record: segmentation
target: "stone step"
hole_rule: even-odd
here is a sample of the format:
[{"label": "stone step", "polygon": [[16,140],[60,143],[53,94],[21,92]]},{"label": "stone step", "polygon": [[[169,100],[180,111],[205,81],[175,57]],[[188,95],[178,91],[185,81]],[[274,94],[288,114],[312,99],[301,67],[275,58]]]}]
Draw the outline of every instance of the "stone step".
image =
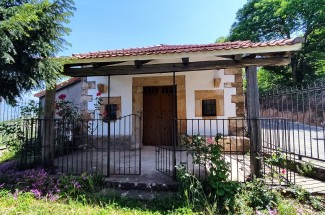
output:
[{"label": "stone step", "polygon": [[109,188],[103,188],[105,189],[101,190],[100,194],[106,196],[118,198],[127,198],[139,200],[145,200],[164,199],[173,198],[177,197],[178,193],[177,192],[167,191],[158,191],[138,190],[132,190],[134,189],[129,190],[125,190]]},{"label": "stone step", "polygon": [[151,178],[143,176],[113,176],[105,179],[105,183],[107,188],[112,188],[122,190],[133,190],[154,191],[170,191],[177,192],[179,184],[171,178],[165,177],[167,178]]}]

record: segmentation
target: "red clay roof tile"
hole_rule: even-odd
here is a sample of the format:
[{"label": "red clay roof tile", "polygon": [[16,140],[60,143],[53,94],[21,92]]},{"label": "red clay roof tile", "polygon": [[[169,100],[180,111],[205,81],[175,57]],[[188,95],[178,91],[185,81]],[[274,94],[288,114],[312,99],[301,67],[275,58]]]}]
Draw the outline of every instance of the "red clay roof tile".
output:
[{"label": "red clay roof tile", "polygon": [[[69,79],[56,85],[56,91],[58,91],[63,88],[75,83],[81,81],[81,78],[79,77],[73,77]],[[34,96],[39,98],[44,96],[46,91],[44,90],[43,90],[35,94],[34,95]]]},{"label": "red clay roof tile", "polygon": [[111,50],[92,52],[87,53],[73,54],[73,57],[80,59],[106,58],[120,57],[127,56],[149,55],[166,54],[177,53],[200,52],[206,51],[225,50],[245,48],[253,48],[270,46],[274,46],[293,45],[297,43],[301,43],[302,41],[296,38],[291,39],[284,39],[276,41],[264,42],[259,42],[255,43],[250,41],[240,41],[220,43],[209,44],[195,45],[167,45],[163,44],[149,47],[137,48],[133,48],[117,50]]}]

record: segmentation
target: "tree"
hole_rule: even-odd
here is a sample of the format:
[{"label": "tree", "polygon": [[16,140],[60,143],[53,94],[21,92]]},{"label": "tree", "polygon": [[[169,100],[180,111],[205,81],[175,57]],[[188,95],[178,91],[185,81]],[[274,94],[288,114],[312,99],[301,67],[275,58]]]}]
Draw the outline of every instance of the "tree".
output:
[{"label": "tree", "polygon": [[283,80],[287,80],[287,74],[291,72],[293,82],[299,82],[311,80],[325,75],[325,28],[325,17],[324,0],[249,0],[237,13],[236,20],[232,26],[229,39],[232,41],[239,40],[251,40],[255,42],[261,41],[291,38],[298,36],[302,36],[305,40],[302,50],[291,58],[292,62],[290,66],[276,69],[271,67],[265,69],[276,74],[270,75],[278,78],[280,74],[285,74]]},{"label": "tree", "polygon": [[218,37],[215,41],[215,43],[221,43],[228,42],[229,41],[229,37],[223,36]]},{"label": "tree", "polygon": [[14,102],[16,97],[29,90],[41,87],[43,83],[48,83],[53,84],[53,80],[59,75],[62,69],[62,65],[59,60],[52,60],[57,53],[65,48],[68,43],[64,38],[71,30],[64,25],[69,22],[69,18],[73,15],[74,5],[73,0],[2,0],[0,3],[0,51],[0,97],[2,97],[7,101]]}]

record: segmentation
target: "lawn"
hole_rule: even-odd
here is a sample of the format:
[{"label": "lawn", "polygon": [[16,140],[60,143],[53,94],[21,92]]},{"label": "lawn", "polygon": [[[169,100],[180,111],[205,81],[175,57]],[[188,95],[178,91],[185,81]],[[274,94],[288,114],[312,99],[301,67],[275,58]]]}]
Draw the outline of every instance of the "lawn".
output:
[{"label": "lawn", "polygon": [[[53,202],[43,199],[38,200],[30,193],[20,193],[16,196],[3,190],[0,194],[0,214],[49,214],[53,215],[72,214],[121,214],[125,215],[130,214],[148,215],[161,214],[196,214],[189,209],[181,207],[174,209],[167,210],[160,205],[163,202],[143,202],[127,199],[114,200],[114,198],[107,202],[102,202],[101,204],[93,203],[94,204],[87,203],[83,203],[82,196],[75,200],[61,200]],[[153,204],[150,206],[147,204]]]}]

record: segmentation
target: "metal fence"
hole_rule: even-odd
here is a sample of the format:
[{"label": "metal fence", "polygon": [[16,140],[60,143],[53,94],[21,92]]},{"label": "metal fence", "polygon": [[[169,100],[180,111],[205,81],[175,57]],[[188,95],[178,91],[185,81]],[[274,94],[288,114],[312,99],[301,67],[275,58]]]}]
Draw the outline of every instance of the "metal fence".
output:
[{"label": "metal fence", "polygon": [[318,128],[324,127],[325,119],[325,80],[320,80],[305,86],[300,86],[292,87],[285,89],[277,89],[269,91],[261,96],[260,95],[260,100],[261,116],[269,118],[278,118],[287,119],[307,125],[315,126],[316,130]]},{"label": "metal fence", "polygon": [[26,168],[41,164],[44,156],[50,156],[54,157],[53,166],[53,171],[69,174],[81,174],[84,172],[94,173],[92,172],[100,173],[106,176],[113,175],[136,175],[141,174],[141,150],[140,146],[141,138],[141,131],[133,128],[137,128],[141,122],[140,116],[135,115],[129,115],[118,119],[109,123],[99,119],[70,121],[61,119],[56,120],[52,120],[54,127],[53,140],[54,138],[54,146],[50,154],[46,154],[44,147],[48,147],[42,144],[44,136],[44,128],[46,121],[43,119],[28,119],[23,121],[24,135],[21,141],[20,163],[22,168]]},{"label": "metal fence", "polygon": [[[106,176],[115,175],[141,175],[142,122],[140,117],[136,115],[129,115],[110,122],[100,119],[68,121],[60,119],[53,120],[54,128],[53,137],[54,141],[53,158],[53,170],[69,174],[80,174],[84,172],[94,172],[101,173]],[[229,179],[242,182],[248,180],[251,176],[250,164],[252,151],[250,147],[249,131],[248,127],[250,120],[237,118],[235,119],[183,119],[171,120],[170,126],[164,131],[169,133],[160,137],[163,144],[157,146],[152,156],[157,170],[171,177],[175,177],[175,165],[179,164],[185,166],[189,172],[201,178],[205,178],[208,173],[209,162],[198,164],[193,163],[193,152],[184,146],[184,141],[190,144],[194,142],[194,138],[198,135],[204,139],[207,145],[215,136],[221,135],[218,144],[222,146],[222,158],[230,164]],[[296,117],[282,118],[280,112],[273,110],[278,107],[264,97],[264,102],[261,106],[263,118],[256,120],[260,128],[261,148],[258,152],[262,163],[262,173],[269,178],[272,184],[279,182],[279,177],[282,184],[295,183],[297,173],[302,165],[308,162],[312,164],[315,169],[324,169],[325,154],[324,139],[325,130],[323,125],[319,125],[319,120],[314,120],[315,125],[300,122]],[[13,126],[20,129],[9,138],[15,144],[20,145],[20,157],[21,167],[25,168],[41,164],[45,155],[44,136],[45,119],[26,119],[17,121],[15,126],[10,120],[0,125]],[[323,91],[314,90],[321,105],[310,105],[320,117],[319,111],[323,104]],[[294,101],[282,99],[277,102],[282,107],[286,107]],[[267,117],[266,112],[271,116],[273,112],[279,114],[273,117]],[[319,177],[319,173],[311,177]],[[289,97],[293,97],[293,90]],[[289,116],[296,116],[295,113]],[[313,92],[309,89],[309,94]]]},{"label": "metal fence", "polygon": [[21,116],[21,107],[25,105],[25,103],[19,103],[15,105],[11,105],[6,102],[2,100],[1,102],[0,100],[0,122],[4,122],[17,119]]},{"label": "metal fence", "polygon": [[38,103],[34,101],[26,102],[22,101],[12,105],[3,100],[1,101],[0,102],[0,146],[2,147],[6,147],[10,145],[15,144],[15,142],[17,142],[18,135],[17,134],[21,133],[22,128],[22,118],[23,116],[28,117],[31,113],[34,117],[39,113],[35,113],[36,109],[38,109]]},{"label": "metal fence", "polygon": [[[110,123],[110,127],[102,120],[83,120],[68,122],[61,120],[54,120],[54,130],[53,169],[60,172],[70,174],[80,174],[84,172],[97,172],[106,176],[115,175],[141,175],[141,145],[142,137],[140,129],[141,121],[137,115],[128,115]],[[164,145],[156,146],[155,153],[145,156],[153,156],[149,160],[156,163],[156,169],[164,174],[174,177],[175,171],[175,165],[183,165],[191,173],[202,179],[209,174],[209,160],[199,164],[194,162],[194,155],[189,146],[197,141],[197,137],[202,138],[204,144],[219,144],[222,148],[222,158],[229,164],[229,180],[243,182],[251,179],[251,155],[255,153],[251,150],[247,126],[251,120],[243,119],[178,119],[174,125],[178,127],[174,146],[172,140],[166,140]],[[260,127],[261,147],[258,152],[262,167],[261,171],[271,184],[280,184],[295,183],[303,149],[305,153],[304,158],[315,156],[313,147],[318,148],[317,142],[309,143],[311,147],[304,148],[299,141],[299,129],[292,120],[268,118],[255,120]],[[23,121],[23,135],[21,141],[21,164],[24,168],[41,164],[44,157],[43,132],[45,120],[41,119],[29,119]],[[325,153],[323,148],[323,152],[319,151],[317,160],[322,161]],[[219,137],[218,141],[213,140],[215,136]]]},{"label": "metal fence", "polygon": [[268,118],[271,120],[266,120],[262,127],[269,127],[268,134],[265,134],[270,145],[270,146],[280,148],[287,151],[293,160],[301,166],[305,166],[308,165],[310,170],[313,169],[313,174],[310,174],[310,176],[320,180],[325,180],[324,171],[325,173],[325,87],[325,80],[320,80],[305,86],[299,86],[286,89],[281,89],[270,91],[260,97],[261,111],[261,117]]},{"label": "metal fence", "polygon": [[[250,149],[250,140],[247,134],[247,126],[251,120],[245,119],[177,119],[178,129],[181,126],[187,129],[178,132],[177,150],[175,151],[176,165],[180,164],[186,167],[188,171],[200,178],[204,178],[208,175],[209,161],[201,164],[193,164],[193,152],[185,148],[183,144],[195,144],[198,136],[203,139],[204,144],[211,144],[211,140],[215,144],[219,144],[222,148],[222,157],[228,164],[230,169],[229,174],[229,179],[235,181],[244,182],[251,179],[251,171],[250,167],[251,155],[255,153]],[[289,183],[295,183],[295,168],[288,168],[287,164],[292,163],[290,153],[287,149],[288,142],[284,142],[280,145],[271,145],[270,139],[271,131],[281,132],[280,127],[272,128],[268,126],[274,119],[258,119],[256,124],[260,125],[261,149],[257,152],[262,165],[262,174],[268,179],[269,183],[286,185]],[[173,164],[167,163],[167,169]],[[218,143],[213,139],[218,136]],[[234,129],[230,129],[228,125],[232,125]],[[281,133],[278,138],[284,138]],[[165,160],[172,160],[166,157]]]}]

